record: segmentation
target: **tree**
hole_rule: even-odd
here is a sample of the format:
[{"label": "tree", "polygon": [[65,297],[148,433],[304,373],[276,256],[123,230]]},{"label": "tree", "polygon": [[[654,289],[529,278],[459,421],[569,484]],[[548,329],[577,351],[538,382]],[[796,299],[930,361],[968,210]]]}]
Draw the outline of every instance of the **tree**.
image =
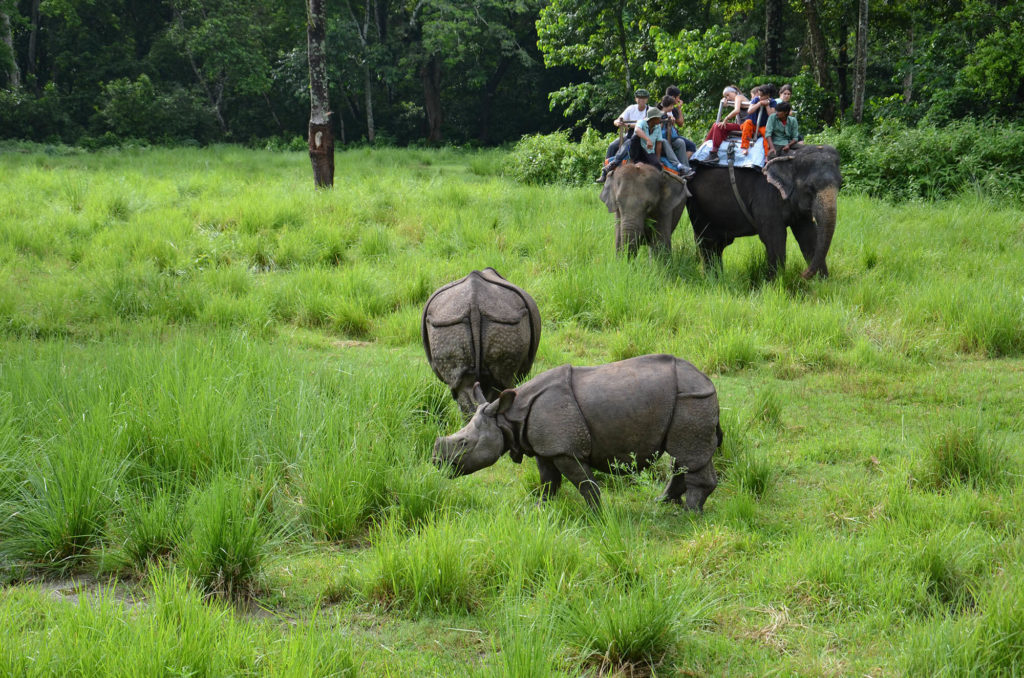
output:
[{"label": "tree", "polygon": [[333,186],[334,162],[334,146],[328,88],[325,44],[326,40],[326,0],[308,0],[307,43],[311,107],[308,140],[315,185],[319,188]]},{"label": "tree", "polygon": [[765,0],[765,33],[764,66],[765,73],[769,75],[777,75],[782,73],[781,66],[781,55],[782,51],[784,26],[783,21],[783,0]]},{"label": "tree", "polygon": [[853,115],[856,122],[862,122],[863,117],[866,83],[866,76],[868,55],[867,51],[868,39],[868,0],[859,0],[859,8],[857,32],[857,45],[855,59]]},{"label": "tree", "polygon": [[8,75],[8,83],[11,88],[18,89],[21,85],[21,77],[15,53],[10,16],[17,11],[13,2],[7,1],[0,3],[0,39],[3,47],[0,51],[0,67],[5,67]]}]

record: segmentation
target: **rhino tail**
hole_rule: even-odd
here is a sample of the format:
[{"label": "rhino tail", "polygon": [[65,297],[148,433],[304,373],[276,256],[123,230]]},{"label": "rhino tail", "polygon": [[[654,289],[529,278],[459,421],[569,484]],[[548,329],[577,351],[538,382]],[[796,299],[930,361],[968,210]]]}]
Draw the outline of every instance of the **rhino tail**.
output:
[{"label": "rhino tail", "polygon": [[720,423],[716,423],[717,441],[717,447],[720,448],[723,442],[724,438],[724,433],[720,425]]}]

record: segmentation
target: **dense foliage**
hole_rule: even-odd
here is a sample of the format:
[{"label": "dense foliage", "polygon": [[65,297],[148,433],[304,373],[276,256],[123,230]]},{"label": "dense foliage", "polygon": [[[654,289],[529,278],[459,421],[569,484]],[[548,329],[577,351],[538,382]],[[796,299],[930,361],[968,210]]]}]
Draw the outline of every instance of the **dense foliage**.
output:
[{"label": "dense foliage", "polygon": [[[328,51],[332,101],[340,143],[363,140],[404,145],[421,141],[496,144],[563,127],[609,129],[608,120],[630,102],[633,90],[642,86],[657,92],[674,83],[681,87],[688,117],[713,118],[721,86],[732,81],[745,89],[764,80],[794,83],[805,129],[814,130],[848,117],[853,101],[858,2],[746,0],[718,4],[688,0],[672,3],[547,0],[423,0],[415,3],[386,0],[334,0],[328,4]],[[136,138],[154,142],[268,141],[280,145],[305,136],[309,105],[304,2],[272,3],[259,0],[0,0],[0,137],[101,146]],[[965,0],[932,4],[903,0],[869,6],[865,122],[883,118],[944,124],[968,115],[1018,120],[1024,99],[1024,5],[993,0]]]}]

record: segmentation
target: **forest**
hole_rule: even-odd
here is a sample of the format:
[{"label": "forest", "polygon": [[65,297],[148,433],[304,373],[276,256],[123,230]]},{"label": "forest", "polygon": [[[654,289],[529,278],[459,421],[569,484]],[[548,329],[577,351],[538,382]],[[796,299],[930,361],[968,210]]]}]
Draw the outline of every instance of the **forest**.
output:
[{"label": "forest", "polygon": [[[992,121],[1019,121],[1024,93],[1024,4],[1000,0],[957,0],[947,3],[863,0],[755,0],[648,2],[633,0],[333,0],[327,3],[327,51],[331,101],[339,144],[462,144],[490,146],[518,140],[523,134],[595,128],[605,133],[638,86],[661,92],[668,83],[680,86],[687,116],[701,121],[713,117],[721,87],[731,82],[745,88],[766,80],[794,83],[802,127],[812,131],[849,122],[893,121],[904,126],[938,126],[966,117]],[[0,0],[0,137],[96,148],[132,142],[185,145],[226,142],[302,148],[309,112],[305,3],[256,0]]]}]

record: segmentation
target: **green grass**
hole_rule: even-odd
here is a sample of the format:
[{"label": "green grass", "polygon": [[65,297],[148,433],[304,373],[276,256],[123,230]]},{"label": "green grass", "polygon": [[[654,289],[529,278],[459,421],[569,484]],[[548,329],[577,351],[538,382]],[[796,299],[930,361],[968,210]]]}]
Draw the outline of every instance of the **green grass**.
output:
[{"label": "green grass", "polygon": [[[502,152],[359,150],[338,154],[335,191],[314,191],[306,155],[215,147],[52,156],[28,151],[0,154],[0,446],[0,675],[474,675],[478,676],[677,675],[1016,675],[1023,668],[1024,472],[1021,380],[1024,375],[1024,236],[1017,211],[981,199],[893,205],[844,192],[826,281],[805,282],[795,242],[777,282],[764,283],[762,245],[749,237],[727,248],[722,271],[703,272],[684,217],[667,261],[615,258],[611,219],[592,188],[523,186],[501,175]],[[593,515],[571,484],[540,506],[536,466],[503,460],[474,476],[449,480],[428,462],[434,437],[459,428],[462,415],[424,360],[419,334],[421,306],[439,285],[490,265],[536,298],[545,325],[534,373],[562,364],[596,364],[651,352],[673,352],[711,375],[719,391],[725,440],[716,462],[721,482],[699,517],[655,502],[667,479],[665,460],[637,476],[599,475],[605,510]]]}]

